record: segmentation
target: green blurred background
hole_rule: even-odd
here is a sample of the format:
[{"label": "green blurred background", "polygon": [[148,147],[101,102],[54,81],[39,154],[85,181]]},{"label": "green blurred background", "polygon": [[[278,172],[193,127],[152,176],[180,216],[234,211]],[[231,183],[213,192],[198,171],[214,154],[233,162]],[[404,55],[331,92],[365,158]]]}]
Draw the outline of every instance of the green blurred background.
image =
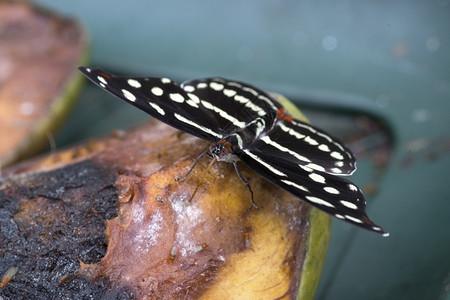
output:
[{"label": "green blurred background", "polygon": [[[366,190],[369,216],[392,234],[388,239],[335,220],[327,261],[316,299],[450,299],[450,175],[450,0],[424,1],[270,1],[266,0],[238,1],[130,1],[82,0],[74,1],[40,0],[35,2],[65,15],[77,18],[89,32],[92,40],[92,64],[116,73],[173,78],[178,81],[208,76],[221,76],[249,82],[264,89],[281,93],[297,103],[314,124],[324,128],[345,139],[355,151],[359,159],[357,172],[351,178]],[[57,145],[61,147],[107,133],[112,129],[129,127],[148,119],[147,115],[118,101],[89,83],[83,93],[77,107],[66,126],[56,138]]]}]

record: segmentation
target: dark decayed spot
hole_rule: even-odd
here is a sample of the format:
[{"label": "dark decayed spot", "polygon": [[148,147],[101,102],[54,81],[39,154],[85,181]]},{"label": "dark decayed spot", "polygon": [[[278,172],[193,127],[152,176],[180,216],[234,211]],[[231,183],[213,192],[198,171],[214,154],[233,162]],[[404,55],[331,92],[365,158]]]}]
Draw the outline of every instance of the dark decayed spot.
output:
[{"label": "dark decayed spot", "polygon": [[107,240],[104,233],[106,220],[117,216],[117,191],[113,185],[116,178],[115,172],[100,167],[89,161],[84,161],[47,172],[14,176],[4,179],[0,183],[0,277],[11,267],[17,267],[18,271],[4,288],[0,290],[0,297],[7,299],[82,299],[92,298],[127,299],[132,294],[125,290],[116,290],[109,295],[109,281],[101,279],[91,279],[76,274],[81,262],[85,264],[91,264],[99,262],[106,252]]}]

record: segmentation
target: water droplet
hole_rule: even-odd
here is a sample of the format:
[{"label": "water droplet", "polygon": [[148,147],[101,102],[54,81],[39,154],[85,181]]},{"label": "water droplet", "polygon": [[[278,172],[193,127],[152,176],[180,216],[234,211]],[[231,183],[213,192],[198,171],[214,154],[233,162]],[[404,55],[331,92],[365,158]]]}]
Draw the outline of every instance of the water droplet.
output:
[{"label": "water droplet", "polygon": [[428,38],[425,45],[426,45],[426,49],[430,52],[434,52],[439,49],[440,45],[440,40],[438,38],[434,37],[429,37],[431,38]]},{"label": "water droplet", "polygon": [[337,44],[338,42],[336,37],[334,36],[326,36],[322,41],[322,45],[325,50],[328,51],[332,51],[336,49],[337,48]]},{"label": "water droplet", "polygon": [[412,117],[413,121],[419,123],[423,123],[429,120],[430,114],[428,110],[422,109],[417,109],[412,112]]}]

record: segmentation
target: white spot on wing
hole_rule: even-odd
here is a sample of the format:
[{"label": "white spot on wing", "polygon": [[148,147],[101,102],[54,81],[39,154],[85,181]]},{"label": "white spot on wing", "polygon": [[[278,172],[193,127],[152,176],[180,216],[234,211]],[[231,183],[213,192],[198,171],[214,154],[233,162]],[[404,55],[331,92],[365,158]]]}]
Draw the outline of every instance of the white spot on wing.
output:
[{"label": "white spot on wing", "polygon": [[229,89],[224,89],[223,91],[224,95],[228,97],[232,97],[236,95],[237,92],[235,90]]},{"label": "white spot on wing", "polygon": [[309,173],[309,176],[313,181],[324,184],[325,183],[325,179],[324,177],[320,175],[315,173],[311,173],[310,175]]},{"label": "white spot on wing", "polygon": [[184,98],[181,94],[177,93],[170,93],[169,96],[170,99],[174,101],[179,103],[183,103],[184,102]]},{"label": "white spot on wing", "polygon": [[332,187],[324,187],[324,190],[329,193],[332,194],[340,194],[339,190],[336,189]]},{"label": "white spot on wing", "polygon": [[103,85],[107,85],[107,82],[105,78],[101,76],[97,76],[97,78],[99,82],[105,84]]},{"label": "white spot on wing", "polygon": [[243,96],[238,94],[239,95],[235,95],[233,99],[238,102],[244,104],[245,104],[245,106],[258,113],[259,116],[262,116],[266,115],[266,112],[260,107],[251,102],[249,99]]},{"label": "white spot on wing", "polygon": [[299,164],[298,166],[307,172],[313,172],[313,169],[310,168],[306,166],[302,165]]},{"label": "white spot on wing", "polygon": [[348,184],[349,189],[352,191],[358,191],[358,189],[355,185],[351,184]]},{"label": "white spot on wing", "polygon": [[153,87],[151,90],[152,93],[157,96],[162,96],[164,92],[163,89],[162,89],[158,87]]},{"label": "white spot on wing", "polygon": [[351,209],[357,210],[356,209],[358,208],[356,204],[355,206],[355,204],[348,201],[342,200],[340,200],[340,203],[345,206]]},{"label": "white spot on wing", "polygon": [[309,144],[313,146],[320,144],[315,140],[313,139],[309,136],[308,136],[304,138],[304,141]]},{"label": "white spot on wing", "polygon": [[191,106],[195,108],[199,108],[198,104],[194,101],[190,99],[189,99],[185,101],[187,102],[186,103]]},{"label": "white spot on wing", "polygon": [[306,129],[311,132],[315,134],[321,135],[320,134],[320,132],[316,132],[318,131],[312,127],[311,126],[307,124],[294,121],[291,122],[291,123],[299,127]]},{"label": "white spot on wing", "polygon": [[296,188],[306,192],[309,192],[309,190],[305,187],[297,184],[291,181],[287,180],[280,180],[284,183],[288,185],[293,186]]},{"label": "white spot on wing", "polygon": [[260,164],[267,168],[268,169],[272,172],[279,176],[287,177],[285,176],[287,175],[272,166],[259,158],[259,157],[249,151],[244,149],[243,151],[249,156]]},{"label": "white spot on wing", "polygon": [[241,103],[245,103],[249,102],[249,99],[241,95],[235,95],[234,100],[235,100]]},{"label": "white spot on wing", "polygon": [[194,86],[190,86],[190,85],[188,86],[183,86],[183,89],[187,92],[191,93],[195,91],[195,87]]},{"label": "white spot on wing", "polygon": [[281,122],[277,122],[277,125],[284,131],[298,139],[302,139],[306,136],[297,132],[291,128],[288,127]]},{"label": "white spot on wing", "polygon": [[161,78],[161,82],[164,84],[172,83],[170,82],[172,81],[168,78]]},{"label": "white spot on wing", "polygon": [[159,114],[164,115],[165,115],[165,112],[161,107],[154,103],[150,102],[147,103],[156,110]]},{"label": "white spot on wing", "polygon": [[330,155],[332,157],[339,160],[343,160],[344,158],[341,153],[334,151],[335,152],[331,152]]},{"label": "white spot on wing", "polygon": [[208,128],[202,126],[182,116],[177,113],[175,113],[174,116],[179,120],[204,132],[213,136],[215,136],[219,138],[222,138],[222,135],[213,131]]},{"label": "white spot on wing", "polygon": [[200,99],[194,94],[190,93],[188,93],[189,98],[194,102],[197,104],[201,103],[200,102]]},{"label": "white spot on wing", "polygon": [[236,82],[234,82],[230,81],[226,83],[230,86],[234,86],[240,88],[242,88],[242,85]]},{"label": "white spot on wing", "polygon": [[338,168],[333,168],[330,170],[334,173],[332,174],[341,174],[342,172],[342,170]]},{"label": "white spot on wing", "polygon": [[336,144],[331,137],[323,133],[319,132],[317,132],[317,136],[318,135],[324,138],[329,142]]},{"label": "white spot on wing", "polygon": [[329,145],[322,144],[320,145],[319,145],[318,149],[325,152],[329,152],[331,151],[328,146]]},{"label": "white spot on wing", "polygon": [[307,167],[313,169],[317,171],[324,172],[325,170],[322,166],[312,163],[307,164],[305,167]]},{"label": "white spot on wing", "polygon": [[345,218],[356,223],[363,223],[363,221],[354,217],[353,217],[349,215],[345,215]]},{"label": "white spot on wing", "polygon": [[269,136],[265,136],[260,139],[260,140],[264,141],[267,144],[272,146],[281,151],[286,152],[290,154],[301,161],[309,162],[311,161],[307,158],[293,151],[288,148],[281,145],[272,140],[271,140]]},{"label": "white spot on wing", "polygon": [[136,80],[132,79],[128,79],[127,82],[129,85],[135,88],[140,88],[141,86],[140,82],[139,82]]},{"label": "white spot on wing", "polygon": [[[340,149],[342,153],[340,153],[336,151],[330,153],[330,156],[334,158],[339,160],[343,160],[344,158],[342,154],[343,152],[347,155],[349,159],[353,159],[352,154],[347,151],[343,146],[343,145],[336,141],[326,134],[318,131],[309,125],[294,121],[291,121],[292,124],[306,129],[318,136],[319,136],[325,139],[330,143],[331,143],[335,146]],[[324,144],[319,146],[319,150],[327,152],[331,151],[327,145]],[[335,172],[338,173],[343,173],[341,172]],[[285,132],[286,130],[282,128]]]},{"label": "white spot on wing", "polygon": [[210,82],[210,88],[211,88],[216,91],[221,91],[224,87],[224,85],[220,83],[214,82]]},{"label": "white spot on wing", "polygon": [[130,101],[134,102],[136,101],[136,97],[130,92],[127,90],[123,89],[121,90],[125,98]]},{"label": "white spot on wing", "polygon": [[258,94],[258,92],[253,89],[249,87],[243,87],[242,89],[247,92],[251,93],[252,95],[257,96]]},{"label": "white spot on wing", "polygon": [[319,205],[326,206],[334,208],[335,206],[328,202],[324,200],[317,197],[311,196],[305,196],[306,199],[310,201]]},{"label": "white spot on wing", "polygon": [[204,107],[217,113],[223,118],[233,123],[233,125],[234,125],[240,128],[244,128],[246,124],[245,123],[245,122],[240,121],[234,117],[230,115],[226,112],[219,108],[204,100],[201,101],[201,102]]},{"label": "white spot on wing", "polygon": [[258,98],[259,99],[265,102],[270,106],[272,110],[277,111],[278,109],[278,108],[271,99],[263,95],[259,95]]}]

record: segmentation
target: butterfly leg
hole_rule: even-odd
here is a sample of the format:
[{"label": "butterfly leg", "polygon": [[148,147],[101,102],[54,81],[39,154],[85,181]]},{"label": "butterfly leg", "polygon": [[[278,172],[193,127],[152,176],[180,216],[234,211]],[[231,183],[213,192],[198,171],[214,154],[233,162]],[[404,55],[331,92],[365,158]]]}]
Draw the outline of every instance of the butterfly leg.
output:
[{"label": "butterfly leg", "polygon": [[198,163],[202,157],[206,155],[207,156],[212,158],[213,157],[211,153],[204,151],[206,152],[201,153],[196,160],[192,166],[184,176],[180,178],[176,178],[175,181],[182,181],[186,179]]},{"label": "butterfly leg", "polygon": [[252,206],[256,209],[258,209],[258,207],[254,201],[253,192],[249,183],[245,179],[242,175],[238,167],[237,162],[234,161],[233,164],[235,168],[237,174],[239,178],[244,184],[248,189],[251,195],[251,200]]}]

